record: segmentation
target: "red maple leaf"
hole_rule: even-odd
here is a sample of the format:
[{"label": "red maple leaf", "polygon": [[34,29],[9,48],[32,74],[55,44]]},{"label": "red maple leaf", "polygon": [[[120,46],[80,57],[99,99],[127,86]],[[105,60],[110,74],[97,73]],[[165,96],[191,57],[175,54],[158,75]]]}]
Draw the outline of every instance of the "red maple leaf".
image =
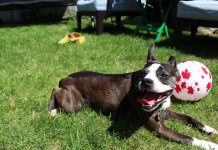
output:
[{"label": "red maple leaf", "polygon": [[176,83],[176,88],[175,88],[177,93],[180,93],[181,91],[181,89],[179,85],[177,84]]},{"label": "red maple leaf", "polygon": [[178,79],[177,77],[177,81],[178,83],[181,79],[181,76],[179,75]]},{"label": "red maple leaf", "polygon": [[208,73],[205,67],[201,67],[204,73],[207,75]]},{"label": "red maple leaf", "polygon": [[184,69],[186,70],[181,73],[183,77],[183,78],[188,79],[190,78],[191,74],[189,71],[188,73],[188,69]]},{"label": "red maple leaf", "polygon": [[181,86],[183,89],[186,88],[186,82],[182,82]]},{"label": "red maple leaf", "polygon": [[196,87],[198,84],[198,82],[195,82]]},{"label": "red maple leaf", "polygon": [[197,88],[197,91],[200,91],[200,88]]},{"label": "red maple leaf", "polygon": [[204,76],[202,74],[201,78],[204,79]]},{"label": "red maple leaf", "polygon": [[207,92],[211,89],[212,83],[210,82],[209,81],[206,87],[207,91]]},{"label": "red maple leaf", "polygon": [[194,90],[192,86],[190,86],[186,89],[188,89],[188,94],[194,94]]}]

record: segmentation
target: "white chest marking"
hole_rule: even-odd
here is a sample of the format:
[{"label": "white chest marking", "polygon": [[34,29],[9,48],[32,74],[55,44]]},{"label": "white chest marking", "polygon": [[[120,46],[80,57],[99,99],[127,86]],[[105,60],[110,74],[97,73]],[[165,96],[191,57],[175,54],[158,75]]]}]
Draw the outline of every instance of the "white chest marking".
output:
[{"label": "white chest marking", "polygon": [[164,103],[163,103],[161,108],[159,109],[164,110],[165,110],[170,107],[171,103],[171,101],[170,97],[167,97],[167,98]]}]

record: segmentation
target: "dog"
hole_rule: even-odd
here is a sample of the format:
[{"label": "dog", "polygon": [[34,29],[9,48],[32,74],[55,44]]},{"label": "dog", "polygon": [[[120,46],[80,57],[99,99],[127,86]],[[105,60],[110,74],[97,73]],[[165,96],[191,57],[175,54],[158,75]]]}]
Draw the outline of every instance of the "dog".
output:
[{"label": "dog", "polygon": [[74,73],[61,80],[59,83],[60,90],[53,89],[50,100],[48,109],[51,115],[55,115],[58,110],[67,113],[71,113],[79,111],[84,106],[92,106],[99,109],[104,113],[111,112],[115,112],[123,102],[127,103],[130,108],[135,111],[137,115],[143,122],[147,126],[152,130],[156,132],[160,135],[166,138],[179,143],[189,144],[203,148],[207,150],[218,150],[218,144],[211,142],[202,140],[175,132],[168,128],[164,124],[164,120],[168,118],[175,120],[179,120],[196,128],[200,131],[210,134],[218,134],[217,130],[201,123],[192,117],[174,112],[169,109],[171,102],[171,96],[177,79],[179,74],[176,64],[176,58],[172,56],[169,57],[168,63],[160,63],[155,56],[155,46],[153,42],[148,51],[147,62],[142,69],[134,72],[123,74],[104,74],[93,72],[85,71]]}]

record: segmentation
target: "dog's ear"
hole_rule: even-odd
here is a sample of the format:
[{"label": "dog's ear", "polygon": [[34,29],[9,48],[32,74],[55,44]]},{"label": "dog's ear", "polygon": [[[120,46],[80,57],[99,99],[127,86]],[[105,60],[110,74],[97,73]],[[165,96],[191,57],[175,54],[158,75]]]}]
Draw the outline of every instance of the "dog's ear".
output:
[{"label": "dog's ear", "polygon": [[178,70],[176,62],[176,58],[174,56],[170,56],[169,58],[169,62],[172,66],[173,67],[175,68],[175,74],[177,78],[180,76],[179,70]]},{"label": "dog's ear", "polygon": [[155,56],[155,45],[153,42],[150,46],[149,51],[148,49],[147,63],[152,62],[158,62]]},{"label": "dog's ear", "polygon": [[177,64],[176,63],[176,58],[174,56],[170,56],[168,62],[169,60],[170,65],[171,64],[175,69]]}]

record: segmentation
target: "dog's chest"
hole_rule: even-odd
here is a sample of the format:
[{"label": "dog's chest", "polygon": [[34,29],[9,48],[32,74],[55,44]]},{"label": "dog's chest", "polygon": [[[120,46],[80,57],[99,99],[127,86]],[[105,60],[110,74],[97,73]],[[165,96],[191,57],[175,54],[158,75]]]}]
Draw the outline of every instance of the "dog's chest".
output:
[{"label": "dog's chest", "polygon": [[165,110],[170,107],[171,103],[171,100],[169,96],[162,105],[163,106],[159,109],[164,110]]}]

